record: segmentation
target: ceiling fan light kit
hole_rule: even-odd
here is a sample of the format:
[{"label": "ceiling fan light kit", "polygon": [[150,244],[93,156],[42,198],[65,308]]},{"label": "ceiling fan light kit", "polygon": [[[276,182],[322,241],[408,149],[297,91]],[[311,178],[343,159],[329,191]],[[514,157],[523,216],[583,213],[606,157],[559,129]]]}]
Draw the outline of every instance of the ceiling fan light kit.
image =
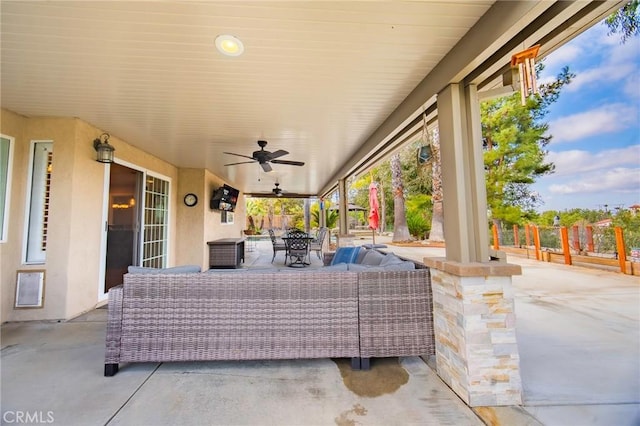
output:
[{"label": "ceiling fan light kit", "polygon": [[272,191],[276,196],[281,197],[283,194],[283,190],[278,186],[280,185],[277,181],[274,185],[276,186],[272,189]]},{"label": "ceiling fan light kit", "polygon": [[250,156],[228,152],[224,152],[224,154],[233,155],[249,159],[252,161],[246,161],[226,164],[223,166],[228,166],[251,163],[258,162],[266,173],[272,171],[270,163],[297,166],[303,166],[305,162],[277,159],[290,153],[284,150],[279,150],[272,152],[264,150],[268,141],[260,140],[257,142],[261,149],[253,152],[251,157]]}]

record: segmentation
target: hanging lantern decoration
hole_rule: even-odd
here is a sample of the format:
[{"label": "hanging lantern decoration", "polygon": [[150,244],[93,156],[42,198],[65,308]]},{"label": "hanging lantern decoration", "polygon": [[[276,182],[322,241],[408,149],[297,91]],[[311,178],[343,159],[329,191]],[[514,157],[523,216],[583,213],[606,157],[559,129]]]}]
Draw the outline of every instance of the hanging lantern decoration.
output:
[{"label": "hanging lantern decoration", "polygon": [[511,67],[518,70],[518,74],[520,83],[521,103],[524,106],[526,102],[526,98],[530,95],[538,93],[535,71],[535,59],[537,56],[541,45],[535,45],[535,46],[513,55],[511,59]]}]

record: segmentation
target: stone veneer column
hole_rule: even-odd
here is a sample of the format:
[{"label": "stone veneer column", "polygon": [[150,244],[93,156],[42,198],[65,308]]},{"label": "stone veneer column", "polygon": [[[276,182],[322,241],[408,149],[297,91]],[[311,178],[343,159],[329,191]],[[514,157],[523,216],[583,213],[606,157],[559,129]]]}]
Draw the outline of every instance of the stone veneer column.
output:
[{"label": "stone veneer column", "polygon": [[514,303],[511,276],[521,274],[521,266],[495,261],[480,263],[460,263],[443,259],[425,258],[424,263],[431,268],[431,278],[433,293],[437,373],[469,406],[522,405],[522,388],[519,367],[519,355],[516,341]]}]

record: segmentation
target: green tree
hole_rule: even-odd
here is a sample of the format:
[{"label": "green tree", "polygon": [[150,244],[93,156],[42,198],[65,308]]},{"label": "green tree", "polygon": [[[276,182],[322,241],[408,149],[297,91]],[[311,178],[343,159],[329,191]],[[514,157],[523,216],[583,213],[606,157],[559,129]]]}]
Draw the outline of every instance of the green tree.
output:
[{"label": "green tree", "polygon": [[385,162],[374,167],[366,174],[352,182],[350,186],[350,200],[357,205],[368,208],[369,204],[369,185],[372,180],[378,183],[378,199],[380,208],[379,217],[381,231],[385,231],[388,227],[387,224],[393,221],[393,203],[387,203],[386,200],[393,198],[391,191],[391,171],[389,162]]},{"label": "green tree", "polygon": [[618,226],[622,228],[625,242],[626,254],[630,255],[631,248],[635,248],[640,247],[640,214],[635,214],[628,210],[620,210],[613,218],[612,228]]},{"label": "green tree", "polygon": [[254,230],[259,231],[265,227],[264,219],[268,212],[268,206],[265,198],[247,198],[246,205],[247,218],[248,222],[247,229],[251,229],[253,219],[257,218],[261,218],[259,223],[253,222]]},{"label": "green tree", "polygon": [[420,138],[403,147],[399,152],[402,169],[403,188],[407,194],[431,194],[432,190],[432,177],[431,172],[427,166],[418,163],[417,156],[417,150],[428,142],[422,138]]},{"label": "green tree", "polygon": [[[565,67],[554,82],[541,85],[538,94],[527,98],[525,105],[521,105],[519,92],[510,96],[483,102],[481,106],[481,113],[485,168],[486,172],[487,201],[492,219],[496,222],[506,222],[512,224],[521,224],[535,216],[534,208],[541,202],[530,187],[537,177],[554,172],[554,164],[545,162],[546,148],[552,137],[547,135],[548,126],[543,120],[551,103],[556,101],[563,86],[570,83],[575,76]],[[537,74],[544,68],[543,63],[538,63]]]},{"label": "green tree", "polygon": [[[325,201],[325,210],[326,228],[332,229],[336,227],[338,222],[338,210],[328,210],[331,204],[327,201]],[[311,222],[311,227],[319,227],[320,219],[320,209],[318,203],[314,203],[310,208]]]},{"label": "green tree", "polygon": [[604,23],[609,29],[609,35],[620,34],[622,43],[624,43],[630,38],[639,34],[640,34],[640,15],[638,12],[639,0],[632,0],[606,18]]},{"label": "green tree", "polygon": [[255,223],[256,228],[261,229],[273,228],[275,215],[280,215],[284,218],[286,216],[292,216],[292,220],[287,223],[287,227],[295,227],[304,228],[304,221],[303,202],[301,199],[283,198],[248,198],[246,202],[247,214],[255,219],[261,217],[260,222]]}]

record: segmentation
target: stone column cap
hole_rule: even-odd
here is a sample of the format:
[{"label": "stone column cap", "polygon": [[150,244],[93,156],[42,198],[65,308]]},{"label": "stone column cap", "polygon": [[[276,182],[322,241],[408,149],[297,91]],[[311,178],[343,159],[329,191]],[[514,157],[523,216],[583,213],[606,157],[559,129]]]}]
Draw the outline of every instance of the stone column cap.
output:
[{"label": "stone column cap", "polygon": [[512,264],[500,261],[477,262],[463,263],[455,261],[450,261],[443,257],[425,257],[423,262],[427,267],[432,268],[457,276],[464,277],[487,276],[510,276],[522,274],[522,269],[520,265]]}]

